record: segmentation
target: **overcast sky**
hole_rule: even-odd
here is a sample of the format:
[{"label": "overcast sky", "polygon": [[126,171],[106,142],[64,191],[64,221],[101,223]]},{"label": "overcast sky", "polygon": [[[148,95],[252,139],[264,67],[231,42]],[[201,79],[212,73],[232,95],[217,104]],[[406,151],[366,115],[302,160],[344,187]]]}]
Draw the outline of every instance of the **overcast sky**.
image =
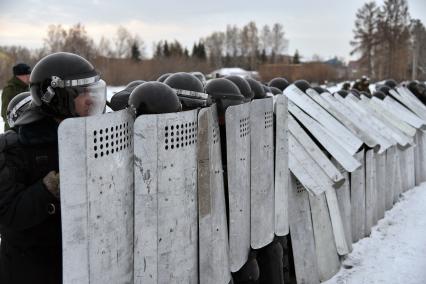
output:
[{"label": "overcast sky", "polygon": [[[315,0],[299,0],[289,1],[285,0],[233,1],[215,0],[211,1],[189,0],[174,1],[164,0],[124,0],[120,1],[100,0],[57,1],[49,0],[0,0],[0,45],[21,45],[32,48],[41,47],[49,24],[61,24],[67,28],[79,22],[83,24],[91,37],[98,41],[102,35],[112,39],[119,25],[124,26],[133,34],[138,34],[145,42],[148,55],[152,54],[152,43],[163,39],[180,41],[191,50],[193,43],[215,31],[225,31],[227,23],[241,27],[251,21],[255,21],[259,29],[266,24],[271,26],[277,22],[283,24],[286,37],[289,41],[288,54],[293,54],[297,48],[302,58],[311,58],[314,54],[326,59],[337,56],[349,59],[351,47],[349,43],[353,36],[354,21],[356,12],[367,1],[359,0],[344,1],[340,0],[319,1]],[[420,19],[426,26],[426,0],[408,0],[411,17]],[[376,4],[381,5],[384,0],[377,0]]]}]

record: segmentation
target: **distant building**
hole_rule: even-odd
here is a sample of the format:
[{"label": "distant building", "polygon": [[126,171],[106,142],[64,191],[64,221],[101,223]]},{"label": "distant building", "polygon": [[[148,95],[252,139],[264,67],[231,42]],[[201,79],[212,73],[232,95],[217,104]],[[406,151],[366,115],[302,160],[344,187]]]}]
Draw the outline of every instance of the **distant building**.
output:
[{"label": "distant building", "polygon": [[248,78],[259,79],[259,73],[256,71],[248,71],[238,67],[235,67],[231,68],[223,68],[215,70],[206,76],[209,78],[218,78],[232,75],[239,76],[244,78]]}]

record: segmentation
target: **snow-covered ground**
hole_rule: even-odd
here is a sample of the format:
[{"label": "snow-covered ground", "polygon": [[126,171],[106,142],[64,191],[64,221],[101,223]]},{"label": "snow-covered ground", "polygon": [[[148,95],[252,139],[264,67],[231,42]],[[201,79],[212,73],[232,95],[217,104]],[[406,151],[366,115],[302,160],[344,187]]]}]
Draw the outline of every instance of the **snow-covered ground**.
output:
[{"label": "snow-covered ground", "polygon": [[372,230],[371,236],[363,239],[353,245],[353,251],[344,261],[341,269],[338,274],[328,281],[323,282],[327,284],[360,284],[364,283],[409,284],[422,284],[426,283],[426,182],[421,185],[404,193],[400,200]]}]

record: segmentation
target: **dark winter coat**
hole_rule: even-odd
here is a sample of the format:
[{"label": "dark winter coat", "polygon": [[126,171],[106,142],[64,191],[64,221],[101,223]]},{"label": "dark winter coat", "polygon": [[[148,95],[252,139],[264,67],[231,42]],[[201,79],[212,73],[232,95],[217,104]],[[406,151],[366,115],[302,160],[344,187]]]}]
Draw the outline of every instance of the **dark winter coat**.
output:
[{"label": "dark winter coat", "polygon": [[61,230],[59,202],[46,188],[42,182],[42,178],[49,172],[53,170],[58,171],[57,123],[49,117],[31,124],[22,126],[14,130],[10,130],[0,136],[0,227],[1,239],[0,262],[0,283],[61,283]]},{"label": "dark winter coat", "polygon": [[2,92],[1,111],[1,115],[5,124],[4,129],[5,131],[9,129],[9,125],[7,123],[7,107],[12,98],[16,96],[16,95],[29,90],[29,86],[15,76],[13,78],[8,81],[6,86],[4,87]]}]

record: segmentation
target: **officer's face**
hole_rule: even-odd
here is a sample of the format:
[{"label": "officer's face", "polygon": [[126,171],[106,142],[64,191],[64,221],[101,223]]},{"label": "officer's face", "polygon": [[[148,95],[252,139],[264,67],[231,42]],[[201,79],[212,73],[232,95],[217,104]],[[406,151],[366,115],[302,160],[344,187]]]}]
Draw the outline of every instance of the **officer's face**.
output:
[{"label": "officer's face", "polygon": [[93,100],[89,93],[88,92],[84,92],[79,95],[74,99],[75,111],[80,117],[84,117],[89,116],[92,104],[93,104]]}]

